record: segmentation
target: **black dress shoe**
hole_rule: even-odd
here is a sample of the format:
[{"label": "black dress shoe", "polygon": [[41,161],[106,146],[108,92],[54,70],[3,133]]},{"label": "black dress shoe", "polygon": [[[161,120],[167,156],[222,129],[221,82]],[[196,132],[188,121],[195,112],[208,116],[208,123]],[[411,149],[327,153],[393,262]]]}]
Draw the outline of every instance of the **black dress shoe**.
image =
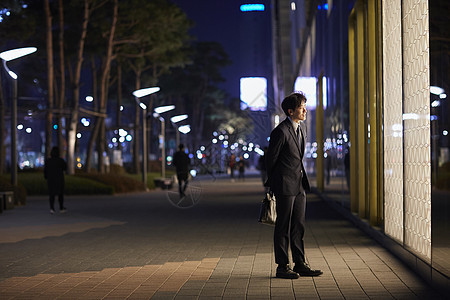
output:
[{"label": "black dress shoe", "polygon": [[299,274],[291,270],[289,267],[285,266],[278,266],[276,272],[276,276],[277,278],[292,279],[297,279],[299,278]]},{"label": "black dress shoe", "polygon": [[308,264],[304,263],[298,263],[300,264],[295,264],[294,271],[295,272],[299,274],[301,276],[318,276],[323,274],[324,273],[320,270],[314,270],[310,268]]}]

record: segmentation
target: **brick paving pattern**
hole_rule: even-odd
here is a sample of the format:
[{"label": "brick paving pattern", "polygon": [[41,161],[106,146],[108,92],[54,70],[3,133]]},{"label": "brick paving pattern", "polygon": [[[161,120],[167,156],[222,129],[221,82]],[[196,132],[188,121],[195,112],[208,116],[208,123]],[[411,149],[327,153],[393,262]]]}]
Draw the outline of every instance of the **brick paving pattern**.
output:
[{"label": "brick paving pattern", "polygon": [[67,197],[68,213],[50,215],[46,197],[29,197],[27,206],[4,212],[0,216],[0,299],[445,299],[435,291],[387,251],[356,228],[315,195],[308,195],[305,245],[308,262],[314,268],[322,269],[324,273],[321,277],[302,277],[296,280],[274,278],[276,268],[272,249],[273,227],[259,224],[256,220],[263,191],[259,178],[248,178],[242,182],[231,182],[227,179],[211,180],[207,178],[192,183],[198,203],[189,209],[176,208],[166,191],[112,196],[79,196]]}]

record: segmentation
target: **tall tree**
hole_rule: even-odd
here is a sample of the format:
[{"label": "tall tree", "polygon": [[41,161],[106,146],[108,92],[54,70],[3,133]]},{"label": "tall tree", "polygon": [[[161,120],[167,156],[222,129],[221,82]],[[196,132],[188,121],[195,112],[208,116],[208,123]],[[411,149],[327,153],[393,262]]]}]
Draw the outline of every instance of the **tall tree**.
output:
[{"label": "tall tree", "polygon": [[49,157],[52,144],[52,135],[53,115],[54,93],[54,80],[53,47],[52,20],[52,15],[50,9],[49,0],[43,0],[44,7],[46,23],[46,42],[47,64],[47,82],[48,86],[47,101],[47,107],[45,127],[45,157]]},{"label": "tall tree", "polygon": [[60,149],[64,149],[64,144],[63,129],[63,124],[62,120],[65,101],[65,94],[66,78],[65,63],[64,40],[64,7],[63,0],[58,0],[58,24],[59,24],[58,28],[59,32],[58,36],[59,58],[59,79],[60,77],[59,86],[59,96],[57,101],[57,105],[59,113],[57,116],[58,140],[58,144]]},{"label": "tall tree", "polygon": [[[189,61],[184,47],[190,39],[188,32],[191,24],[184,13],[176,6],[164,0],[147,1],[132,0],[122,3],[116,43],[118,55],[124,59],[127,65],[134,73],[135,81],[134,89],[156,85],[160,76],[171,68],[177,66],[182,66]],[[134,129],[135,133],[134,138],[133,163],[135,171],[139,173],[139,154],[140,140],[139,136],[140,122],[140,108],[136,102],[135,107],[136,115]],[[153,97],[150,98],[149,112],[153,109]]]},{"label": "tall tree", "polygon": [[192,53],[191,55],[192,63],[184,68],[179,68],[172,73],[170,77],[166,77],[164,81],[166,85],[166,94],[181,95],[188,106],[190,116],[193,139],[193,145],[196,147],[201,144],[205,122],[205,114],[209,104],[214,98],[214,94],[217,89],[216,85],[224,80],[221,74],[221,69],[231,63],[229,57],[220,44],[215,42],[197,42],[192,45]]}]

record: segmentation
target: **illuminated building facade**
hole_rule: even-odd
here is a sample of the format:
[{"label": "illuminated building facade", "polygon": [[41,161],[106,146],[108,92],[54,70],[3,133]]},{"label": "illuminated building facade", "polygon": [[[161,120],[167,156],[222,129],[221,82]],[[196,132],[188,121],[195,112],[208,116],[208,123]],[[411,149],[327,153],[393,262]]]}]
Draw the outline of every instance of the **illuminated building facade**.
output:
[{"label": "illuminated building facade", "polygon": [[[389,248],[433,285],[448,289],[450,272],[449,205],[450,187],[450,164],[448,131],[450,127],[447,95],[450,88],[448,48],[448,35],[443,28],[448,28],[448,15],[450,7],[445,1],[358,0],[348,1],[294,1],[272,1],[272,14],[274,22],[274,54],[275,98],[278,103],[294,89],[307,90],[312,88],[306,78],[313,78],[316,83],[315,103],[311,103],[307,123],[309,129],[307,161],[309,170],[316,178],[316,188],[335,200],[357,218],[380,230],[390,244]],[[272,119],[275,126],[279,110]]]}]

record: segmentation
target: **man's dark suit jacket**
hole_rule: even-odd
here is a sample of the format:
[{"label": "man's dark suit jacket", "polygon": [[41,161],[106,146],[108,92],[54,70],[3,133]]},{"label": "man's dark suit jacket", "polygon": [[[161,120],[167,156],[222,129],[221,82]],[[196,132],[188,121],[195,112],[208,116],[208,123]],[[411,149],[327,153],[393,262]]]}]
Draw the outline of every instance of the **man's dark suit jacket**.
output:
[{"label": "man's dark suit jacket", "polygon": [[300,121],[300,127],[302,135],[302,141],[303,149],[300,149],[300,145],[298,142],[297,136],[290,119],[287,118],[275,128],[274,128],[270,136],[270,140],[268,150],[266,155],[266,163],[268,179],[265,185],[269,187],[277,195],[289,195],[291,196],[298,195],[303,188],[306,192],[310,190],[310,185],[304,167],[302,159],[305,148],[306,134],[305,125]]}]

